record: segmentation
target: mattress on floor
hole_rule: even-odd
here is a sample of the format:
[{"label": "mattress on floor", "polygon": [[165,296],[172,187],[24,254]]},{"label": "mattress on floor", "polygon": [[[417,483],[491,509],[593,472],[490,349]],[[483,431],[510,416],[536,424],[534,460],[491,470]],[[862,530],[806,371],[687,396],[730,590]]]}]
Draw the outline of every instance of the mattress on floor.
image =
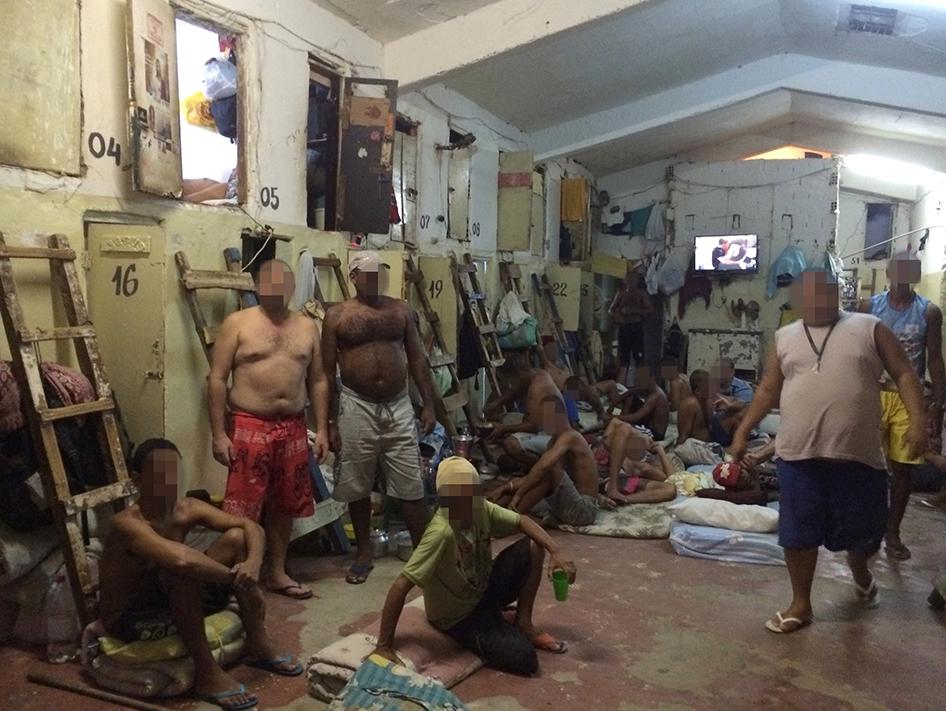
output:
[{"label": "mattress on floor", "polygon": [[665,504],[631,504],[619,507],[612,511],[599,510],[594,524],[580,527],[559,525],[559,530],[587,535],[637,539],[666,539],[670,533],[671,516]]},{"label": "mattress on floor", "polygon": [[744,563],[768,565],[784,565],[784,551],[778,543],[778,535],[774,533],[756,533],[737,531],[707,526],[694,525],[676,521],[671,524],[670,542],[676,552],[680,555],[704,559],[735,563]]}]

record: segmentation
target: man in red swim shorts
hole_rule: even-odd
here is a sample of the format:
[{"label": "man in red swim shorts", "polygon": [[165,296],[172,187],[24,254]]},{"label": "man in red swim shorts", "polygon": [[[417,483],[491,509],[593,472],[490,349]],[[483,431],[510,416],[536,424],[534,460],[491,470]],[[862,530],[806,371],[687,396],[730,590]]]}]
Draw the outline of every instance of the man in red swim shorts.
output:
[{"label": "man in red swim shorts", "polygon": [[[298,599],[312,598],[312,592],[288,576],[286,569],[286,558],[293,518],[310,516],[314,508],[309,462],[305,410],[307,395],[314,410],[316,430],[316,455],[319,461],[328,448],[328,387],[322,364],[319,329],[312,320],[286,307],[294,288],[294,277],[287,264],[275,259],[262,265],[258,277],[259,306],[235,312],[224,321],[214,344],[211,371],[208,379],[209,405],[215,459],[229,468],[224,511],[263,523],[266,534],[266,552],[261,576],[268,590]],[[229,402],[231,417],[227,425],[226,410]]]}]

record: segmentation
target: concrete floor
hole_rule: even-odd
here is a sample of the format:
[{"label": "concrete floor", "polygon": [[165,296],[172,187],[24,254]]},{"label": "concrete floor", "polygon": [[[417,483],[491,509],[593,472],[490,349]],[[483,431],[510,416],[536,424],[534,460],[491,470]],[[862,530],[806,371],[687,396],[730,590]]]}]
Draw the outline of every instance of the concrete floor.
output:
[{"label": "concrete floor", "polygon": [[[924,604],[936,566],[945,565],[946,515],[910,505],[904,537],[915,553],[912,561],[897,564],[881,554],[875,566],[883,600],[877,610],[860,610],[853,602],[853,593],[841,556],[824,554],[819,564],[815,595],[817,622],[795,635],[781,637],[763,630],[763,621],[788,603],[788,580],[785,568],[715,563],[676,556],[666,541],[633,541],[555,534],[578,565],[580,575],[567,603],[555,604],[549,586],[543,586],[537,608],[536,623],[570,642],[572,650],[564,656],[541,655],[541,676],[528,681],[483,669],[454,690],[474,710],[518,711],[548,709],[559,711],[795,708],[820,709],[946,709],[946,618]],[[320,598],[303,603],[271,597],[269,613],[272,629],[288,651],[306,656],[377,617],[386,589],[401,568],[397,558],[382,559],[367,584],[355,589],[344,582],[344,561],[339,558],[300,559],[294,563],[298,578],[313,581]],[[38,661],[35,649],[0,648],[0,693],[4,708],[32,711],[103,709],[108,705],[26,683],[26,672],[43,672],[61,679],[80,679],[76,666],[51,666]],[[259,693],[262,709],[321,710],[326,706],[307,696],[304,678],[287,680],[238,666],[233,675]],[[215,707],[183,701],[166,703],[168,708],[209,710]]]}]

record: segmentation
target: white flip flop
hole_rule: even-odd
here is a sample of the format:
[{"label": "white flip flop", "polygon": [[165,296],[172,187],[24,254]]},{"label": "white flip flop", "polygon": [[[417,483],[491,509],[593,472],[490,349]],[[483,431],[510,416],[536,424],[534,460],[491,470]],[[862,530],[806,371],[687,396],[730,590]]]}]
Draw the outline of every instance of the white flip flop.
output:
[{"label": "white flip flop", "polygon": [[868,609],[876,607],[879,603],[879,589],[874,576],[871,572],[871,581],[867,588],[863,588],[854,582],[857,600],[863,606]]},{"label": "white flip flop", "polygon": [[[805,620],[794,617],[785,617],[781,612],[777,612],[776,616],[778,623],[774,623],[772,619],[767,620],[765,624],[766,629],[773,633],[782,634],[787,634],[795,632],[813,623],[812,619]],[[784,625],[791,624],[797,625],[794,628],[785,630]]]}]

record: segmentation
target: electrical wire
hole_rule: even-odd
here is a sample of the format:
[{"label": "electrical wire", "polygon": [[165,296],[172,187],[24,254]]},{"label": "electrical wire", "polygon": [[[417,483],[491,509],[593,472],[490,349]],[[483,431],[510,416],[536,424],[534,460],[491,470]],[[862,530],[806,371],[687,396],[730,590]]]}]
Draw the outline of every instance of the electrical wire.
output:
[{"label": "electrical wire", "polygon": [[448,119],[457,119],[465,121],[470,121],[481,125],[492,133],[520,146],[528,147],[528,143],[503,133],[489,125],[486,121],[479,117],[466,116],[454,113],[445,108],[430,97],[425,90],[419,89],[414,92],[422,97],[435,108],[448,115]]},{"label": "electrical wire", "polygon": [[275,235],[270,227],[267,232],[267,236],[260,248],[246,264],[240,271],[245,272],[255,261],[264,250]]}]

